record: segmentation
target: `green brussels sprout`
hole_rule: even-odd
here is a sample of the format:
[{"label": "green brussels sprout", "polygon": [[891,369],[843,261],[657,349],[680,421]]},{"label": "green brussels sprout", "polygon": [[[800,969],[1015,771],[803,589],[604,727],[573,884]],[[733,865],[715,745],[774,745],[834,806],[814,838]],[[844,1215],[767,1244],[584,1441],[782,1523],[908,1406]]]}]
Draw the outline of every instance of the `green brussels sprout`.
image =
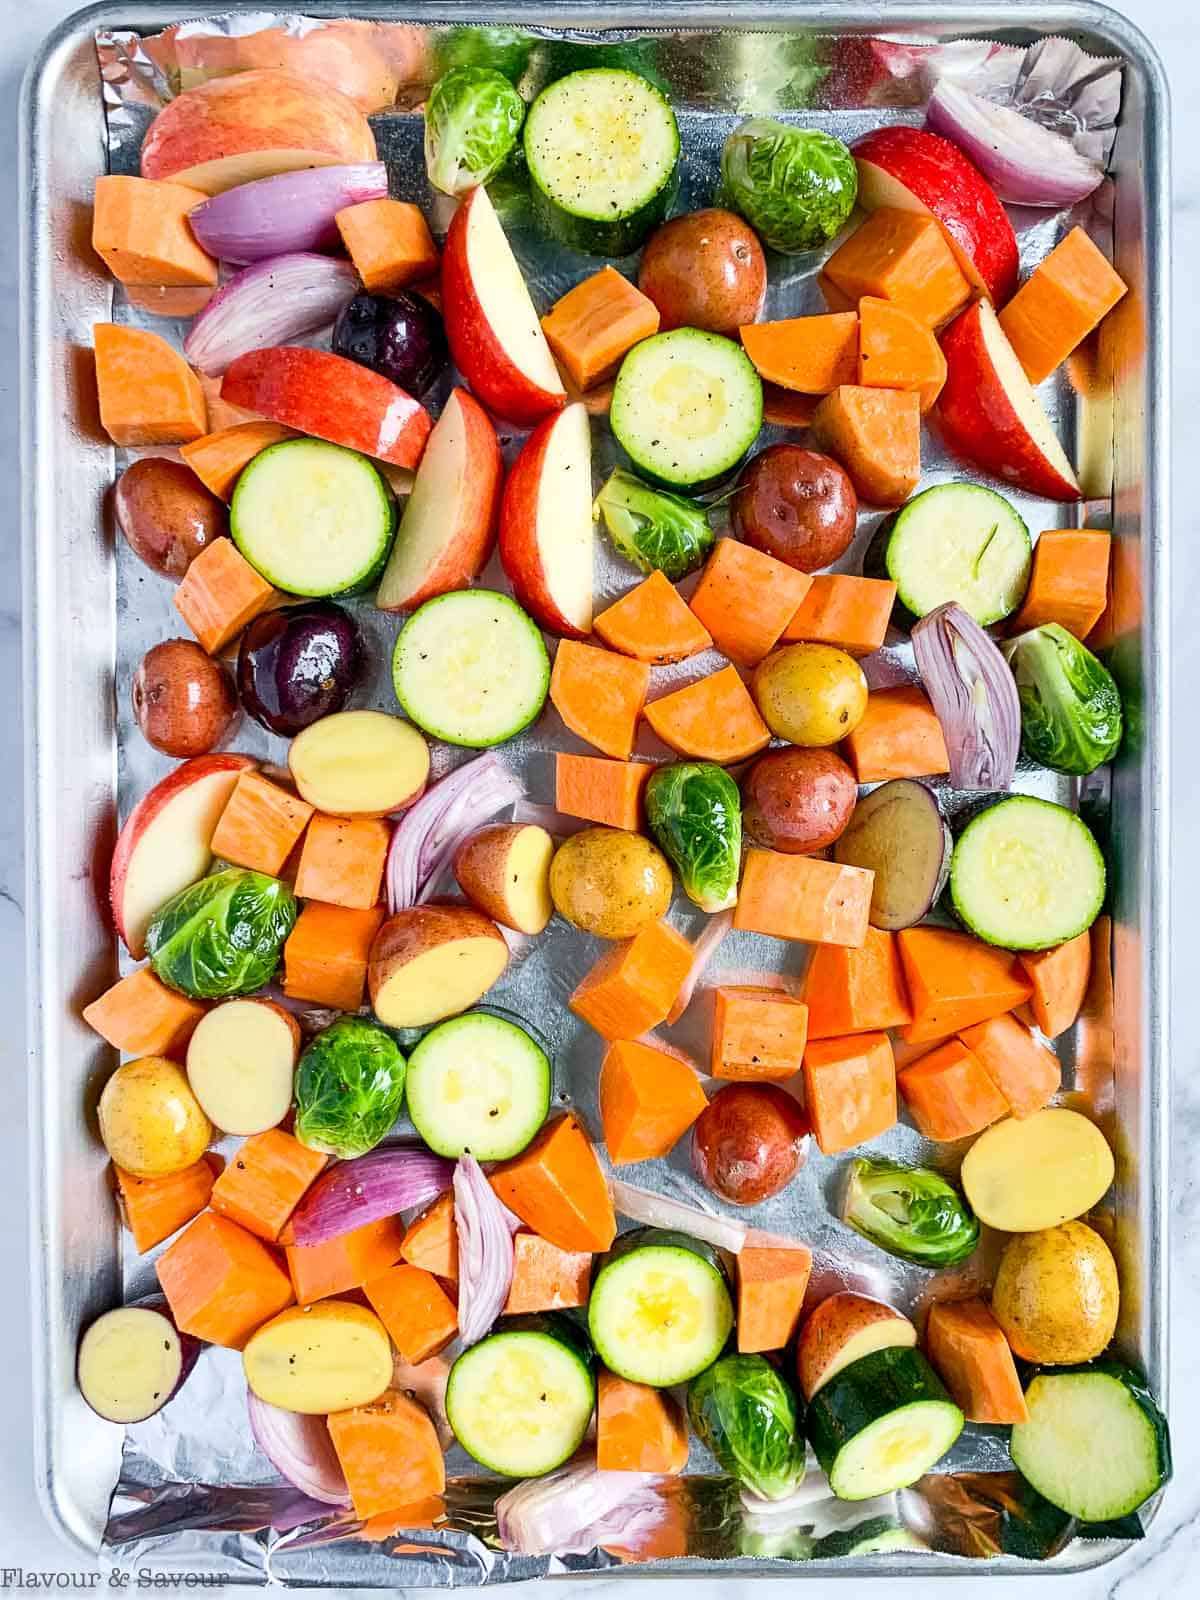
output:
[{"label": "green brussels sprout", "polygon": [[346,1160],[367,1153],[384,1138],[401,1112],[407,1062],[390,1034],[377,1024],[359,1018],[343,1017],[314,1038],[300,1057],[296,1079],[295,1138],[308,1147]]},{"label": "green brussels sprout", "polygon": [[681,496],[651,487],[626,470],[615,468],[604,485],[595,501],[594,514],[601,517],[618,553],[646,573],[658,570],[674,583],[702,566],[715,541],[704,507]]},{"label": "green brussels sprout", "polygon": [[856,1158],[851,1164],[842,1210],[842,1220],[888,1253],[927,1267],[946,1267],[966,1259],[975,1250],[980,1238],[980,1223],[959,1193],[942,1175],[930,1169],[867,1158]]},{"label": "green brussels sprout", "polygon": [[689,1418],[694,1431],[726,1471],[760,1499],[779,1500],[790,1494],[804,1478],[806,1450],[796,1397],[775,1368],[760,1354],[732,1354],[721,1358],[689,1383],[687,1401]]},{"label": "green brussels sprout", "polygon": [[727,909],[736,903],[741,853],[741,797],[736,783],[723,768],[709,762],[687,762],[660,766],[651,776],[644,795],[650,831],[677,870],[687,896],[702,909],[711,913]]},{"label": "green brussels sprout", "polygon": [[1114,678],[1097,657],[1060,625],[1052,622],[1023,633],[1002,648],[1016,679],[1020,701],[1023,749],[1030,758],[1055,771],[1074,776],[1085,776],[1114,757],[1122,738],[1122,700]]},{"label": "green brussels sprout", "polygon": [[742,214],[770,248],[789,255],[820,248],[838,233],[853,209],[857,194],[857,169],[851,152],[841,141],[820,130],[790,126],[768,118],[750,118],[728,135],[720,158],[725,201]]},{"label": "green brussels sprout", "polygon": [[504,74],[485,67],[460,66],[444,74],[434,83],[425,110],[425,159],[430,183],[447,194],[458,195],[487,182],[504,165],[514,146],[525,115],[525,103]]},{"label": "green brussels sprout", "polygon": [[278,967],[281,949],[297,918],[297,902],[290,888],[279,880],[254,871],[231,867],[202,879],[175,895],[156,913],[147,931],[146,948],[154,972],[168,986],[195,998],[222,998],[254,992],[272,979]]}]

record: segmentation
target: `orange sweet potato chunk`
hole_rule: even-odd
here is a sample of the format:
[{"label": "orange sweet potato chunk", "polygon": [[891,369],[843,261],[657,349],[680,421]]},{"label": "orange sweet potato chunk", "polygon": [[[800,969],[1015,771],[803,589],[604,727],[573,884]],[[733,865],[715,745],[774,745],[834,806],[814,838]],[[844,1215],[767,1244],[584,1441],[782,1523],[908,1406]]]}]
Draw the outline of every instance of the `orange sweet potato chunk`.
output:
[{"label": "orange sweet potato chunk", "polygon": [[1074,939],[1048,950],[1020,954],[1018,959],[1033,989],[1030,1005],[1033,1020],[1044,1035],[1052,1039],[1067,1031],[1081,1014],[1088,990],[1092,967],[1092,944],[1089,930]]},{"label": "orange sweet potato chunk", "polygon": [[817,1144],[825,1155],[835,1154],[877,1138],[897,1121],[896,1074],[890,1039],[883,1032],[809,1041],[803,1064],[805,1102]]},{"label": "orange sweet potato chunk", "polygon": [[186,1045],[206,1009],[204,1004],[166,988],[149,967],[143,967],[121,979],[82,1011],[83,1019],[112,1046],[132,1056],[170,1056],[178,1054]]},{"label": "orange sweet potato chunk", "polygon": [[272,1128],[245,1140],[231,1158],[213,1188],[211,1208],[270,1244],[276,1242],[301,1198],[326,1165],[327,1156],[310,1149],[281,1128]]},{"label": "orange sweet potato chunk", "polygon": [[153,1177],[142,1177],[129,1173],[114,1163],[113,1170],[117,1185],[121,1215],[138,1252],[144,1254],[205,1210],[223,1164],[220,1156],[208,1153],[198,1161],[176,1173]]},{"label": "orange sweet potato chunk", "polygon": [[567,1251],[531,1231],[520,1230],[513,1237],[514,1266],[510,1290],[502,1312],[506,1315],[533,1313],[576,1308],[586,1305],[589,1297],[592,1263],[591,1251]]},{"label": "orange sweet potato chunk", "polygon": [[366,1299],[380,1319],[402,1359],[416,1366],[439,1352],[457,1335],[457,1311],[454,1303],[445,1293],[435,1275],[424,1269],[402,1261],[362,1285]]},{"label": "orange sweet potato chunk", "polygon": [[101,322],[93,328],[100,415],[103,427],[116,444],[127,447],[180,444],[199,438],[207,429],[207,416],[204,396],[198,378],[183,358],[159,335],[139,329]]},{"label": "orange sweet potato chunk", "polygon": [[204,192],[176,183],[106,173],[95,180],[92,244],[115,278],[123,284],[162,287],[209,287],[217,283],[217,261],[199,245],[187,221],[188,213],[209,198]]},{"label": "orange sweet potato chunk", "polygon": [[211,492],[226,502],[230,501],[237,480],[243,470],[256,455],[272,445],[298,436],[295,431],[280,424],[267,421],[251,421],[236,424],[205,435],[180,447],[181,457]]},{"label": "orange sweet potato chunk", "polygon": [[384,865],[391,835],[389,823],[377,818],[340,818],[316,814],[309,825],[301,851],[294,892],[300,897],[362,911],[375,907],[380,898]]},{"label": "orange sweet potato chunk", "polygon": [[402,1242],[401,1255],[404,1260],[450,1282],[458,1282],[458,1244],[453,1194],[448,1189],[409,1225]]},{"label": "orange sweet potato chunk", "polygon": [[764,749],[770,742],[770,733],[737,669],[731,665],[646,704],[644,715],[657,737],[679,754],[726,765],[742,761]]},{"label": "orange sweet potato chunk", "polygon": [[781,642],[803,641],[831,644],[857,658],[873,653],[883,645],[896,596],[896,585],[892,581],[833,573],[813,574],[811,586],[781,635]]},{"label": "orange sweet potato chunk", "polygon": [[1059,366],[1127,292],[1127,286],[1083,228],[1075,226],[1036,269],[999,313],[999,321],[1031,383],[1039,384]]},{"label": "orange sweet potato chunk", "polygon": [[366,289],[372,293],[386,294],[403,288],[431,275],[438,267],[438,253],[423,214],[415,204],[392,199],[383,198],[358,203],[337,213],[336,222],[344,244]]},{"label": "orange sweet potato chunk", "polygon": [[1057,1055],[1036,1039],[1012,1014],[1006,1013],[963,1029],[959,1038],[974,1054],[1016,1117],[1028,1116],[1045,1106],[1060,1087],[1061,1071]]},{"label": "orange sweet potato chunk", "polygon": [[693,952],[690,942],[667,923],[660,920],[628,940],[619,942],[604,954],[573,992],[568,1001],[571,1010],[608,1040],[635,1040],[665,1020],[692,966]]},{"label": "orange sweet potato chunk", "polygon": [[492,1170],[489,1178],[499,1198],[531,1229],[562,1250],[596,1252],[607,1250],[616,1234],[616,1221],[606,1179],[591,1144],[577,1119],[569,1113],[547,1123],[524,1152]]},{"label": "orange sweet potato chunk", "polygon": [[1009,1104],[973,1052],[959,1039],[951,1040],[931,1051],[898,1074],[898,1086],[915,1125],[922,1134],[935,1141],[948,1142],[973,1135],[1009,1113]]},{"label": "orange sweet potato chunk", "polygon": [[748,1082],[782,1082],[794,1076],[799,1071],[808,1035],[808,1005],[781,992],[719,986],[714,993],[714,1018],[710,1062],[711,1075],[718,1079]]},{"label": "orange sweet potato chunk", "polygon": [[919,398],[915,392],[850,385],[843,385],[825,397],[813,416],[812,429],[816,443],[842,463],[861,499],[874,506],[900,506],[917,488],[921,471]]},{"label": "orange sweet potato chunk", "polygon": [[782,388],[809,394],[826,394],[839,385],[856,382],[860,319],[851,311],[748,324],[739,330],[741,342],[761,378]]},{"label": "orange sweet potato chunk", "polygon": [[310,900],[305,904],[284,947],[284,992],[290,997],[345,1011],[357,1011],[363,1003],[371,944],[386,914],[382,907],[360,910]]},{"label": "orange sweet potato chunk", "polygon": [[258,1327],[292,1303],[292,1285],[275,1252],[243,1228],[210,1210],[198,1216],[158,1259],[155,1269],[178,1328],[210,1343],[241,1350]]},{"label": "orange sweet potato chunk", "polygon": [[668,1392],[625,1379],[607,1371],[600,1371],[597,1382],[596,1465],[603,1471],[646,1472],[662,1475],[677,1475],[685,1468],[689,1451],[688,1428],[682,1408]]},{"label": "orange sweet potato chunk", "polygon": [[660,319],[656,305],[612,266],[606,265],[596,273],[572,287],[541,320],[543,331],[553,354],[566,371],[577,390],[583,392],[615,375],[622,359],[634,345],[658,332]]},{"label": "orange sweet potato chunk", "polygon": [[422,1405],[395,1390],[389,1390],[368,1405],[330,1414],[326,1423],[351,1496],[355,1516],[360,1520],[420,1503],[441,1495],[445,1487],[444,1455],[433,1423]]},{"label": "orange sweet potato chunk", "polygon": [[1107,607],[1112,535],[1095,529],[1059,529],[1042,532],[1034,548],[1030,580],[1020,611],[1009,623],[1010,633],[1019,633],[1048,623],[1058,623],[1079,640],[1086,640]]},{"label": "orange sweet potato chunk", "polygon": [[688,605],[712,638],[714,645],[732,661],[747,667],[756,665],[774,646],[811,586],[811,577],[733,538],[718,540]]},{"label": "orange sweet potato chunk", "polygon": [[980,1298],[961,1301],[938,1301],[930,1308],[925,1327],[925,1344],[931,1362],[969,1422],[1006,1425],[1028,1421],[1028,1412],[1012,1353],[1003,1332],[987,1305]]},{"label": "orange sweet potato chunk", "polygon": [[705,1109],[708,1102],[696,1074],[688,1064],[674,1055],[635,1040],[612,1041],[604,1056],[599,1079],[599,1107],[610,1163],[620,1165],[667,1155]]},{"label": "orange sweet potato chunk", "polygon": [[742,1353],[755,1353],[782,1349],[790,1343],[797,1329],[811,1273],[812,1255],[806,1246],[798,1245],[789,1248],[746,1246],[737,1257],[737,1348]]},{"label": "orange sweet potato chunk", "polygon": [[223,651],[254,618],[274,604],[277,593],[242,556],[229,538],[219,538],[203,549],[190,565],[175,594],[174,605],[203,648],[212,656]]},{"label": "orange sweet potato chunk", "polygon": [[556,808],[568,815],[635,832],[640,825],[642,796],[647,781],[655,768],[652,763],[614,760],[557,751],[555,758],[556,790]]},{"label": "orange sweet potato chunk", "polygon": [[391,1216],[363,1225],[318,1244],[300,1245],[289,1241],[289,1229],[285,1227],[283,1234],[287,1264],[297,1302],[302,1305],[359,1288],[391,1267],[401,1256],[405,1230],[399,1216]]},{"label": "orange sweet potato chunk", "polygon": [[862,947],[855,949],[825,944],[814,948],[805,977],[803,995],[808,1005],[808,1033],[812,1040],[901,1027],[911,1021],[911,1015],[898,948],[893,934],[870,926]]},{"label": "orange sweet potato chunk", "polygon": [[243,772],[239,777],[212,839],[213,854],[234,864],[277,877],[313,814],[313,807],[298,796],[253,772]]},{"label": "orange sweet potato chunk", "polygon": [[824,264],[822,277],[853,305],[868,296],[887,300],[914,314],[929,329],[940,327],[960,311],[972,297],[971,286],[960,269],[938,223],[931,215],[886,207],[875,210]]},{"label": "orange sweet potato chunk", "polygon": [[901,1031],[906,1042],[914,1045],[941,1039],[959,1030],[1019,1006],[1028,1000],[1033,989],[1012,953],[989,946],[967,934],[945,928],[917,927],[900,931],[897,936],[913,1018]]},{"label": "orange sweet potato chunk", "polygon": [[856,378],[845,380],[870,387],[913,391],[918,395],[920,411],[924,414],[933,406],[946,379],[947,369],[945,357],[932,330],[918,316],[887,300],[867,295],[859,303],[860,332]]},{"label": "orange sweet potato chunk", "polygon": [[712,646],[712,637],[662,572],[655,570],[641,583],[594,618],[593,631],[613,650],[651,664],[665,664],[685,659]]},{"label": "orange sweet potato chunk", "polygon": [[800,855],[788,855],[754,847],[747,852],[733,922],[734,928],[807,943],[861,946],[866,940],[874,872]]},{"label": "orange sweet potato chunk", "polygon": [[550,685],[550,698],[567,728],[605,755],[626,762],[632,753],[637,729],[650,680],[649,664],[575,640],[562,639],[557,647]]},{"label": "orange sweet potato chunk", "polygon": [[860,785],[888,780],[941,774],[949,771],[949,758],[941,725],[925,692],[918,685],[904,685],[870,693],[863,717],[843,743],[843,751]]}]

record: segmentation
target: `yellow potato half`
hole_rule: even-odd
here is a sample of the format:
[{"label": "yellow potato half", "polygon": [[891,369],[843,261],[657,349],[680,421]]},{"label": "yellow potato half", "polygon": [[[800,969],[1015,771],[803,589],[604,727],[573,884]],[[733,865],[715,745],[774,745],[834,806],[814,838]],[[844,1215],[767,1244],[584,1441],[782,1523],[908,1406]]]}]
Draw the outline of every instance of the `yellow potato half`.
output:
[{"label": "yellow potato half", "polygon": [[968,1201],[982,1222],[1007,1232],[1027,1233],[1049,1228],[1083,1215],[1099,1202],[1113,1181],[1114,1165],[1112,1153],[1100,1130],[1082,1114],[1053,1106],[1022,1119],[1008,1118],[987,1129],[969,1150],[962,1164],[961,1179]]}]

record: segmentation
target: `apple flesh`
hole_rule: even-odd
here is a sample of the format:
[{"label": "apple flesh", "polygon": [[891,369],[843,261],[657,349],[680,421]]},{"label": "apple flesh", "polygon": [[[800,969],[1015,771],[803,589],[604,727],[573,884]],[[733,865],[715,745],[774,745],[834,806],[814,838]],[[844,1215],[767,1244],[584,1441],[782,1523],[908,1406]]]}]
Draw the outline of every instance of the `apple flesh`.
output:
[{"label": "apple flesh", "polygon": [[487,563],[493,546],[502,475],[500,451],[494,427],[476,400],[463,389],[454,389],[430,435],[400,521],[393,550],[378,587],[376,606],[387,611],[409,610],[440,594],[467,587]]},{"label": "apple flesh", "polygon": [[207,874],[212,862],[211,839],[240,774],[258,764],[249,756],[221,753],[199,756],[176,767],[140,800],[120,830],[110,868],[110,900],[117,931],[132,956],[139,959],[145,954],[145,933],[155,913],[173,896]]},{"label": "apple flesh", "polygon": [[382,924],[371,946],[368,968],[368,983],[372,1007],[379,1021],[389,1027],[422,1027],[461,1013],[481,999],[503,973],[509,955],[506,941],[494,922],[471,907],[453,905],[441,906],[426,905],[400,911]]},{"label": "apple flesh", "polygon": [[151,179],[169,179],[212,195],[241,184],[285,172],[317,166],[376,161],[376,142],[367,120],[352,100],[328,85],[284,71],[260,69],[212,79],[178,95],[161,110],[150,125],[141,149],[141,176]]},{"label": "apple flesh", "polygon": [[476,395],[491,412],[522,426],[530,426],[566,405],[565,391],[523,276],[485,188],[481,186],[471,191],[456,213],[447,234],[442,261],[441,296],[446,332],[453,360]]},{"label": "apple flesh", "polygon": [[526,442],[510,472],[501,503],[499,542],[500,559],[517,599],[545,629],[565,637],[582,638],[592,631],[594,530],[592,507],[591,438],[586,407],[577,403],[540,424]]},{"label": "apple flesh", "polygon": [[913,1323],[899,1311],[884,1302],[851,1292],[833,1294],[821,1302],[804,1323],[798,1339],[796,1355],[798,1380],[806,1401],[810,1401],[820,1388],[851,1363],[884,1348],[915,1346],[917,1337]]},{"label": "apple flesh", "polygon": [[379,374],[331,352],[297,346],[277,346],[248,352],[232,361],[221,382],[221,399],[259,416],[403,468],[413,468],[420,459],[432,427],[428,412],[417,400]]},{"label": "apple flesh", "polygon": [[939,222],[966,276],[981,293],[1001,306],[1017,287],[1019,258],[1015,233],[1001,202],[982,174],[952,142],[922,129],[895,125],[873,130],[852,146],[858,170],[858,203],[870,212],[882,207],[929,213]]},{"label": "apple flesh", "polygon": [[990,304],[978,301],[951,324],[941,339],[948,374],[936,406],[947,441],[960,455],[1018,488],[1058,501],[1079,500],[1081,491],[1074,470]]},{"label": "apple flesh", "polygon": [[550,864],[556,846],[550,834],[539,825],[510,823],[489,825],[475,832],[460,846],[454,861],[455,878],[470,901],[480,910],[504,926],[530,936],[540,934],[548,924],[553,910],[549,886]]}]

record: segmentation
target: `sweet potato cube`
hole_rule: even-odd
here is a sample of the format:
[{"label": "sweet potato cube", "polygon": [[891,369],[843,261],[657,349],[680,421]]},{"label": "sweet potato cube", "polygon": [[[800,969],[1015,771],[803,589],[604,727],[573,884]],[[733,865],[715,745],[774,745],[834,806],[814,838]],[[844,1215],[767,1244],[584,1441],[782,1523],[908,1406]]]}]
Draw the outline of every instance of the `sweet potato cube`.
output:
[{"label": "sweet potato cube", "polygon": [[858,496],[869,504],[881,506],[901,505],[916,489],[921,474],[919,398],[914,392],[844,384],[825,397],[815,412],[811,426],[816,444],[839,460],[851,478]]},{"label": "sweet potato cube", "polygon": [[176,1056],[186,1045],[206,1009],[205,1005],[166,987],[148,966],[128,974],[82,1010],[83,1019],[112,1046],[132,1056]]},{"label": "sweet potato cube", "polygon": [[965,933],[936,927],[918,927],[900,931],[897,936],[913,1020],[902,1029],[903,1040],[912,1045],[941,1039],[975,1023],[1014,1009],[1029,999],[1032,987],[1011,953],[991,947]]},{"label": "sweet potato cube", "polygon": [[821,276],[854,305],[867,296],[887,300],[914,314],[927,328],[938,328],[968,304],[973,294],[938,223],[931,215],[886,207],[875,210],[826,262]]},{"label": "sweet potato cube", "polygon": [[299,897],[362,911],[375,907],[379,901],[384,867],[391,831],[387,822],[377,818],[340,818],[317,814],[310,823],[302,846],[294,890]]},{"label": "sweet potato cube", "polygon": [[196,439],[206,431],[207,415],[203,392],[196,375],[184,359],[161,336],[144,330],[100,322],[93,329],[100,416],[103,427],[116,444],[128,447],[180,444]]},{"label": "sweet potato cube", "polygon": [[915,1126],[925,1137],[946,1143],[976,1134],[1009,1112],[1009,1104],[973,1052],[957,1037],[931,1051],[898,1074],[898,1086]]},{"label": "sweet potato cube", "polygon": [[832,573],[813,574],[812,584],[781,635],[782,642],[803,641],[831,644],[857,658],[873,653],[883,645],[896,596],[896,586],[892,581]]},{"label": "sweet potato cube", "polygon": [[275,1252],[245,1229],[210,1210],[199,1215],[157,1260],[156,1271],[177,1328],[207,1342],[240,1350],[258,1327],[293,1303],[292,1285]]},{"label": "sweet potato cube", "polygon": [[1049,623],[1058,623],[1080,641],[1087,638],[1107,607],[1112,535],[1103,531],[1088,529],[1057,529],[1041,533],[1034,548],[1030,580],[1020,611],[1010,622],[1009,631],[1015,634]]},{"label": "sweet potato cube", "polygon": [[156,1177],[138,1177],[113,1164],[121,1215],[139,1253],[144,1254],[201,1213],[209,1203],[213,1187],[223,1165],[221,1157],[208,1152],[203,1158],[178,1172]]},{"label": "sweet potato cube", "polygon": [[1032,1020],[1045,1036],[1052,1039],[1067,1031],[1080,1015],[1087,995],[1092,967],[1091,932],[1085,931],[1074,939],[1048,950],[1021,953],[1018,958],[1033,991],[1030,1003]]},{"label": "sweet potato cube", "polygon": [[896,1075],[893,1054],[888,1034],[877,1032],[808,1042],[803,1065],[806,1106],[818,1147],[828,1156],[876,1139],[897,1121]]},{"label": "sweet potato cube", "polygon": [[659,332],[660,314],[654,303],[612,266],[606,265],[596,273],[569,289],[540,321],[552,353],[566,371],[578,391],[583,392],[615,375],[622,359],[635,344]]},{"label": "sweet potato cube", "polygon": [[733,538],[719,539],[688,605],[710,635],[716,647],[732,661],[744,666],[754,666],[771,651],[812,584],[811,577]]},{"label": "sweet potato cube", "polygon": [[731,665],[646,704],[644,716],[658,738],[679,754],[722,764],[741,762],[768,746],[771,735],[751,695],[735,667]]},{"label": "sweet potato cube", "polygon": [[562,639],[557,647],[550,685],[550,698],[567,728],[605,755],[626,762],[632,754],[637,728],[650,680],[649,664],[572,639]]},{"label": "sweet potato cube", "polygon": [[664,664],[681,660],[712,647],[712,638],[662,571],[655,570],[641,583],[595,617],[593,627],[597,636],[613,650],[651,664]]},{"label": "sweet potato cube", "polygon": [[763,383],[763,420],[765,424],[803,430],[809,426],[820,400],[821,396],[804,394],[769,383]]},{"label": "sweet potato cube", "polygon": [[177,287],[213,286],[217,281],[217,262],[198,243],[187,221],[188,213],[209,198],[204,192],[179,184],[123,175],[101,175],[95,181],[92,244],[115,278],[123,284]]},{"label": "sweet potato cube", "polygon": [[213,834],[212,853],[237,865],[261,872],[269,876],[278,876],[313,814],[313,807],[298,796],[253,772],[242,772]]},{"label": "sweet potato cube", "polygon": [[439,1352],[457,1335],[457,1309],[432,1273],[403,1261],[363,1284],[365,1297],[384,1325],[403,1361],[417,1365]]},{"label": "sweet potato cube", "polygon": [[223,651],[253,619],[275,602],[277,593],[240,554],[230,539],[221,537],[207,547],[193,560],[175,593],[174,605],[203,648],[212,656]]},{"label": "sweet potato cube", "polygon": [[861,786],[890,779],[936,775],[949,771],[949,758],[941,725],[925,692],[918,685],[904,685],[871,693],[862,719],[843,742],[843,751]]},{"label": "sweet potato cube", "polygon": [[302,1305],[362,1287],[395,1264],[401,1257],[405,1228],[398,1216],[391,1216],[361,1226],[317,1244],[301,1245],[289,1240],[289,1230],[285,1227],[282,1235],[288,1270],[297,1302]]},{"label": "sweet potato cube", "polygon": [[395,1390],[390,1390],[368,1405],[330,1414],[326,1424],[350,1493],[355,1515],[361,1520],[440,1496],[445,1488],[444,1455],[433,1423],[422,1405]]},{"label": "sweet potato cube", "polygon": [[1075,226],[1035,270],[999,313],[999,320],[1030,382],[1037,385],[1050,375],[1090,333],[1127,292],[1127,286],[1083,228]]},{"label": "sweet potato cube", "polygon": [[270,1244],[276,1242],[301,1198],[326,1165],[326,1155],[308,1148],[282,1129],[274,1128],[246,1139],[232,1157],[212,1190],[211,1208]]},{"label": "sweet potato cube", "polygon": [[1044,1107],[1061,1086],[1061,1071],[1057,1055],[1036,1039],[1010,1012],[964,1028],[959,1036],[963,1044],[972,1051],[1015,1116],[1025,1118]]},{"label": "sweet potato cube", "polygon": [[568,1251],[527,1230],[520,1230],[513,1236],[514,1264],[512,1283],[503,1311],[505,1315],[532,1313],[576,1308],[586,1305],[590,1291],[592,1256],[591,1251]]},{"label": "sweet potato cube", "polygon": [[785,389],[814,395],[825,394],[838,386],[856,382],[860,321],[854,311],[849,311],[750,324],[739,329],[742,345],[762,379]]},{"label": "sweet potato cube", "polygon": [[608,1040],[632,1040],[664,1022],[691,968],[693,953],[690,941],[662,920],[648,926],[631,939],[617,943],[604,954],[568,999],[570,1009]]},{"label": "sweet potato cube", "polygon": [[819,858],[751,848],[745,858],[738,900],[734,910],[734,928],[807,943],[861,946],[866,938],[874,875],[871,871],[825,861]]},{"label": "sweet potato cube", "polygon": [[385,916],[383,907],[360,910],[310,900],[305,904],[284,946],[284,992],[291,998],[310,1000],[315,1004],[347,1011],[357,1011],[363,1003],[371,944]]},{"label": "sweet potato cube", "polygon": [[987,1424],[1014,1424],[1028,1421],[1027,1407],[1011,1349],[1004,1334],[988,1306],[980,1298],[960,1301],[936,1301],[930,1308],[925,1327],[925,1345],[930,1360],[968,1421]]},{"label": "sweet potato cube", "polygon": [[826,944],[814,948],[805,977],[803,996],[808,1005],[808,1033],[812,1040],[896,1028],[909,1023],[911,1015],[898,948],[892,933],[869,926],[864,944],[855,950]]},{"label": "sweet potato cube", "polygon": [[615,1166],[667,1155],[705,1109],[708,1102],[695,1071],[680,1058],[635,1040],[612,1041],[604,1056],[599,1079],[600,1113],[609,1160]]},{"label": "sweet potato cube", "polygon": [[524,1152],[493,1169],[489,1178],[498,1196],[529,1228],[560,1248],[567,1251],[600,1252],[608,1249],[616,1234],[616,1222],[607,1182],[591,1144],[576,1117],[567,1113],[548,1122]]},{"label": "sweet potato cube", "polygon": [[678,1475],[686,1465],[689,1451],[688,1428],[682,1408],[669,1392],[628,1380],[607,1371],[600,1371],[597,1381],[596,1465],[601,1471],[646,1472],[662,1475]]},{"label": "sweet potato cube", "polygon": [[387,294],[429,277],[438,267],[438,253],[423,214],[415,204],[384,198],[360,202],[337,213],[336,223],[346,249],[366,289],[372,293]]},{"label": "sweet potato cube", "polygon": [[266,421],[251,421],[233,425],[208,434],[180,448],[181,457],[211,492],[224,501],[230,501],[238,478],[243,470],[256,455],[272,445],[297,436],[294,430],[277,423]]},{"label": "sweet potato cube", "polygon": [[917,393],[922,415],[933,406],[946,380],[947,370],[946,360],[937,339],[928,325],[909,311],[885,299],[867,296],[859,302],[860,328],[856,377],[845,380],[869,387],[912,391]]},{"label": "sweet potato cube", "polygon": [[569,815],[634,832],[640,825],[642,795],[647,781],[655,768],[652,763],[614,760],[557,751],[555,761],[557,809]]},{"label": "sweet potato cube", "polygon": [[799,1072],[808,1033],[808,1007],[801,1001],[779,991],[717,987],[714,996],[714,1019],[710,1066],[713,1078],[751,1082],[781,1082]]},{"label": "sweet potato cube", "polygon": [[449,1282],[458,1282],[458,1243],[453,1193],[447,1190],[413,1221],[405,1232],[400,1251],[403,1260]]},{"label": "sweet potato cube", "polygon": [[737,1257],[738,1310],[737,1315],[737,1347],[741,1353],[755,1353],[782,1349],[789,1344],[797,1329],[811,1273],[812,1256],[807,1247],[799,1245],[790,1248],[746,1246]]}]

